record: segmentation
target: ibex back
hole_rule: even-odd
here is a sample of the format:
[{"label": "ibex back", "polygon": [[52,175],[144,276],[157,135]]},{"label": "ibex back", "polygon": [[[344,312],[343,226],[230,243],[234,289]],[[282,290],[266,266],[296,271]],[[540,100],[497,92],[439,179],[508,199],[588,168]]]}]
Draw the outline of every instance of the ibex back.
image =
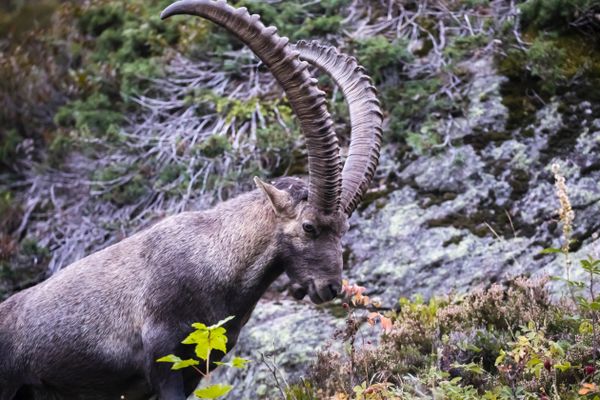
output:
[{"label": "ibex back", "polygon": [[[307,294],[315,304],[331,300],[341,289],[342,254],[341,239],[348,226],[347,221],[372,179],[379,155],[382,117],[374,88],[355,59],[314,43],[300,42],[292,46],[244,9],[233,9],[225,3],[206,0],[183,0],[168,7],[162,15],[191,14],[205,17],[229,30],[250,47],[270,69],[285,91],[298,118],[307,144],[309,164],[309,184],[295,178],[281,178],[272,185],[255,178],[258,189],[223,203],[208,211],[183,213],[166,219],[150,228],[66,267],[44,282],[14,295],[0,305],[0,400],[29,399],[142,399],[155,395],[167,400],[182,400],[193,391],[199,380],[195,374],[170,370],[168,365],[156,362],[157,358],[170,353],[186,356],[187,351],[180,343],[194,322],[214,323],[230,315],[237,317],[226,324],[230,350],[259,299],[274,279],[284,272],[290,277],[292,295],[300,299]],[[343,171],[337,141],[323,93],[318,89],[305,60],[332,76],[344,93],[350,107],[352,139]]]}]

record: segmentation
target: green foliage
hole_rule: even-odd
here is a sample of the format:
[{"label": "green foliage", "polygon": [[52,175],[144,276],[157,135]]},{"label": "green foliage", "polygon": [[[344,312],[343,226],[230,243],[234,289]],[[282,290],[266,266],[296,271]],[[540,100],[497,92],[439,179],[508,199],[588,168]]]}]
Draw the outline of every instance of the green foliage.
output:
[{"label": "green foliage", "polygon": [[395,141],[405,140],[415,153],[422,154],[441,141],[436,123],[437,119],[434,116],[436,112],[450,112],[457,109],[460,105],[459,101],[452,102],[444,97],[437,97],[436,94],[443,84],[439,78],[417,79],[401,82],[395,88],[390,88],[383,93],[385,103],[389,104],[390,120],[390,138]]},{"label": "green foliage", "polygon": [[196,329],[181,342],[184,344],[194,344],[197,357],[203,360],[209,359],[212,350],[219,350],[225,354],[227,352],[226,345],[227,342],[226,329],[221,326],[233,318],[234,317],[228,317],[227,319],[220,321],[216,324],[208,327],[204,324],[200,323],[195,323],[191,326]]},{"label": "green foliage", "polygon": [[49,257],[49,250],[45,247],[39,245],[38,241],[32,238],[25,238],[21,243],[21,253],[26,256],[39,259],[43,259]]},{"label": "green foliage", "polygon": [[326,16],[319,16],[315,18],[310,18],[306,20],[300,29],[298,33],[298,37],[305,37],[324,36],[328,34],[333,34],[338,32],[341,26],[342,17],[339,15],[334,15],[330,16],[324,15]]},{"label": "green foliage", "polygon": [[452,60],[461,60],[467,57],[472,56],[475,51],[484,47],[489,42],[490,38],[482,34],[477,35],[461,36],[453,37],[452,40],[445,48],[443,53]]},{"label": "green foliage", "polygon": [[490,2],[490,0],[465,0],[461,2],[464,3],[465,7],[470,8],[474,8],[482,6],[488,6]]},{"label": "green foliage", "polygon": [[199,360],[189,359],[183,360],[179,357],[172,354],[163,357],[156,360],[158,362],[165,362],[172,363],[171,370],[177,370],[200,364]]},{"label": "green foliage", "polygon": [[[413,300],[401,299],[398,310],[391,315],[393,322],[391,330],[382,336],[377,346],[368,346],[349,359],[331,351],[322,351],[307,382],[293,387],[293,392],[306,394],[307,398],[323,398],[334,395],[338,398],[384,399],[391,398],[414,399],[429,397],[440,399],[508,399],[560,398],[579,399],[583,390],[595,395],[598,388],[595,384],[600,378],[600,363],[596,357],[600,340],[597,330],[599,305],[595,296],[577,297],[576,303],[552,302],[546,286],[547,280],[536,281],[518,278],[504,286],[494,285],[486,290],[477,290],[469,294],[424,300],[417,296]],[[600,273],[600,261],[589,258],[581,261],[581,266],[589,275],[588,283],[593,283]],[[582,294],[589,293],[589,285],[581,282]]]},{"label": "green foliage", "polygon": [[0,193],[0,301],[3,300],[16,290],[33,285],[41,281],[45,276],[45,271],[50,255],[49,249],[40,244],[35,237],[27,236],[19,243],[6,234],[20,224],[20,211],[9,192]]},{"label": "green foliage", "polygon": [[0,163],[7,165],[12,165],[17,155],[17,147],[22,140],[22,138],[16,130],[12,129],[13,130],[9,130],[0,136]]},{"label": "green foliage", "polygon": [[592,25],[595,11],[596,13],[600,7],[596,0],[527,0],[519,6],[521,13],[522,22],[525,27],[534,27],[540,29],[550,29],[563,31],[573,29],[573,22],[579,20],[580,24],[587,24]]},{"label": "green foliage", "polygon": [[[99,192],[104,200],[109,201],[118,206],[133,204],[148,193],[149,188],[146,180],[142,175],[134,170],[135,166],[131,166],[115,164],[95,172],[93,178],[96,183],[93,185],[93,189]],[[119,181],[123,181],[119,184],[114,184]]]},{"label": "green foliage", "polygon": [[4,192],[0,192],[0,215],[3,216],[7,215],[8,213],[12,211],[13,203],[13,195],[10,191],[6,191]]},{"label": "green foliage", "polygon": [[58,126],[66,128],[75,128],[84,133],[89,133],[95,136],[103,136],[116,137],[115,133],[123,120],[123,115],[119,112],[113,110],[113,104],[106,94],[99,93],[95,93],[83,100],[77,100],[62,107],[58,111],[55,116],[55,122]]},{"label": "green foliage", "polygon": [[242,0],[235,3],[237,7],[245,6],[252,12],[261,15],[261,18],[267,26],[271,25],[276,26],[281,34],[288,37],[294,41],[301,39],[308,39],[338,33],[342,19],[341,13],[343,8],[351,2],[347,0],[328,0],[316,2],[307,0],[295,2],[288,1],[284,2],[267,2],[256,0]]},{"label": "green foliage", "polygon": [[566,77],[560,67],[565,64],[566,52],[559,47],[557,47],[553,41],[537,38],[532,44],[528,51],[527,56],[531,73],[542,80],[542,88],[547,92],[552,93],[556,90],[556,86],[565,82]]},{"label": "green foliage", "polygon": [[[166,49],[177,44],[180,37],[177,25],[165,23],[159,19],[160,3],[152,2],[144,6],[136,1],[130,4],[104,1],[85,9],[79,19],[78,25],[83,33],[93,37],[86,43],[86,52],[91,62],[86,69],[91,75],[103,75],[108,66],[111,70],[111,81],[103,83],[105,90],[113,95],[124,96],[119,100],[127,101],[128,96],[141,93],[147,89],[147,78],[160,76],[162,72],[160,59]],[[122,107],[118,100],[114,107]]]},{"label": "green foliage", "polygon": [[185,166],[178,164],[167,164],[165,168],[160,171],[157,182],[155,183],[154,188],[158,190],[165,187],[171,187],[175,183],[177,183],[179,187],[187,185],[189,182],[189,175],[186,170]]},{"label": "green foliage", "polygon": [[[211,355],[216,350],[225,354],[227,351],[227,342],[226,329],[222,326],[235,317],[230,316],[211,326],[200,323],[191,324],[194,329],[181,343],[195,346],[195,353],[199,360],[189,359],[183,360],[178,356],[171,354],[160,358],[155,361],[160,362],[172,363],[171,369],[175,370],[183,369],[191,367],[199,374],[207,380],[210,374],[210,367],[211,363],[219,366],[227,366],[242,369],[251,361],[238,357],[234,357],[229,363],[211,361]],[[216,383],[218,384],[206,385],[194,391],[194,395],[198,398],[203,399],[213,399],[221,397],[230,392],[233,386],[224,384]],[[203,370],[195,366],[206,366]]]},{"label": "green foliage", "polygon": [[376,82],[382,82],[384,77],[385,72],[391,68],[400,69],[404,63],[413,61],[413,56],[407,49],[407,42],[399,38],[393,41],[388,40],[385,36],[378,35],[357,41],[356,46],[356,53],[358,58]]},{"label": "green foliage", "polygon": [[285,400],[317,400],[318,398],[317,394],[313,388],[310,381],[303,380],[299,383],[293,384],[286,388],[285,393]]},{"label": "green foliage", "polygon": [[223,155],[223,154],[231,149],[231,145],[228,138],[225,136],[216,134],[210,136],[197,146],[198,151],[203,155],[207,157],[212,158],[218,157]]},{"label": "green foliage", "polygon": [[124,21],[123,8],[116,4],[109,3],[85,10],[78,20],[78,24],[79,28],[83,33],[95,36],[98,36],[109,28],[121,28]]},{"label": "green foliage", "polygon": [[198,389],[194,391],[194,395],[199,398],[204,399],[214,399],[226,395],[233,387],[230,385],[219,384],[215,384],[202,388]]},{"label": "green foliage", "polygon": [[60,164],[70,152],[73,148],[74,144],[74,141],[70,134],[61,130],[57,131],[48,148],[48,161],[51,166],[56,167],[60,165]]}]

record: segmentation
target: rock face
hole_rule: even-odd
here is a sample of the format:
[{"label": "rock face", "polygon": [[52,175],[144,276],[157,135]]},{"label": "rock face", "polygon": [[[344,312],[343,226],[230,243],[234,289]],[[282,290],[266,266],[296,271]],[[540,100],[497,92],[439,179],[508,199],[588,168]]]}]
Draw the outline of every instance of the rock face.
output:
[{"label": "rock face", "polygon": [[[471,100],[466,118],[454,121],[447,146],[434,154],[418,156],[407,162],[399,163],[389,150],[382,158],[382,171],[396,171],[385,177],[387,195],[378,198],[352,218],[350,230],[346,237],[348,259],[346,275],[349,279],[367,287],[370,294],[379,295],[386,306],[394,306],[399,297],[422,293],[425,297],[454,290],[463,291],[480,284],[486,285],[519,274],[534,275],[538,274],[565,275],[562,255],[540,255],[539,250],[548,247],[560,247],[561,229],[556,211],[558,206],[550,164],[558,163],[565,177],[575,215],[574,228],[573,261],[593,253],[600,255],[600,240],[592,234],[600,230],[600,106],[577,100],[568,93],[547,103],[533,114],[530,124],[511,129],[509,110],[503,104],[503,86],[511,83],[494,72],[492,59],[482,59],[472,66],[474,77],[468,96]],[[285,301],[280,306],[261,302],[243,333],[236,352],[258,360],[260,349],[286,349],[278,355],[280,371],[290,380],[300,377],[298,361],[309,361],[317,346],[331,339],[332,331],[343,322],[332,315],[317,310],[310,305]],[[228,398],[273,398],[278,393],[264,390],[275,382],[266,368],[256,362],[250,371],[235,379],[236,392]]]},{"label": "rock face", "polygon": [[262,301],[257,305],[250,323],[245,327],[233,352],[238,356],[253,360],[244,370],[239,370],[222,368],[215,373],[214,380],[233,382],[234,388],[227,397],[231,399],[248,400],[260,398],[274,398],[281,397],[279,387],[284,388],[287,383],[299,380],[310,363],[315,357],[317,349],[330,340],[336,329],[342,328],[343,320],[337,319],[324,308],[318,308],[307,303],[288,300],[274,301]]}]

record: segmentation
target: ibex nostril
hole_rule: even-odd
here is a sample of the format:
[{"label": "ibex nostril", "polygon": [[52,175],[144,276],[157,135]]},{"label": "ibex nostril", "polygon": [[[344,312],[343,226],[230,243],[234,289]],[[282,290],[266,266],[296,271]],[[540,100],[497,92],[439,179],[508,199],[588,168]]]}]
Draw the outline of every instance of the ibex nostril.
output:
[{"label": "ibex nostril", "polygon": [[341,289],[341,285],[337,283],[333,284],[329,284],[328,287],[332,294],[334,298],[340,293]]}]

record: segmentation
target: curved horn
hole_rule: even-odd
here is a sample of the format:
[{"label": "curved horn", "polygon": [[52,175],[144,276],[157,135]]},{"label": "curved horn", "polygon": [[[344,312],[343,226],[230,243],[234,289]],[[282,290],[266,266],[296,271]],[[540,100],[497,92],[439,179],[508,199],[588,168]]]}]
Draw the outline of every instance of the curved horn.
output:
[{"label": "curved horn", "polygon": [[383,116],[375,87],[363,68],[354,57],[339,53],[334,47],[324,46],[315,41],[310,42],[300,41],[293,46],[300,52],[300,58],[313,64],[329,75],[340,87],[348,103],[351,127],[351,141],[348,155],[342,173],[342,184],[341,207],[348,215],[352,213],[368,188],[378,164],[382,137],[382,128]]},{"label": "curved horn", "polygon": [[224,1],[202,0],[181,0],[170,5],[161,14],[162,19],[179,14],[189,14],[203,17],[227,29],[248,46],[262,61],[269,69],[283,88],[293,109],[299,120],[302,131],[306,139],[309,167],[309,204],[327,213],[339,210],[341,187],[341,160],[337,138],[332,128],[333,122],[327,110],[325,95],[316,85],[316,81],[307,70],[307,63],[299,60],[297,51],[288,46],[288,38],[278,36],[274,27],[265,28],[258,15],[250,15],[245,8],[234,9]]}]

